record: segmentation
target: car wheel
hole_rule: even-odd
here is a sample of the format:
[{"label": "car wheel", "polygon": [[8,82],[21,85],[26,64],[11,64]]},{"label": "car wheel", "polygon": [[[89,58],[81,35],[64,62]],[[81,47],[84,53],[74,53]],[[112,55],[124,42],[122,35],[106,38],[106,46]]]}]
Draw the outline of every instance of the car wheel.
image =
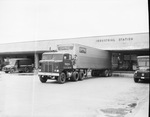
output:
[{"label": "car wheel", "polygon": [[140,80],[138,78],[134,78],[134,82],[138,83],[137,82]]}]

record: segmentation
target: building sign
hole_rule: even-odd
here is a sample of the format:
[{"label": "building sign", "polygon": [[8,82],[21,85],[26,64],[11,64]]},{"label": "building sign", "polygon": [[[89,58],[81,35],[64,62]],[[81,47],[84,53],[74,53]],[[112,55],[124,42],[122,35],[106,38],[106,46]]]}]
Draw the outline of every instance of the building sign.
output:
[{"label": "building sign", "polygon": [[82,47],[80,47],[79,50],[80,53],[82,53],[86,54],[86,48]]},{"label": "building sign", "polygon": [[113,42],[118,41],[123,42],[132,41],[134,39],[131,37],[127,37],[129,38],[123,38],[113,39],[115,38],[107,39],[99,39],[95,41],[97,42]]},{"label": "building sign", "polygon": [[119,38],[119,41],[132,41],[134,39],[130,37],[128,38]]},{"label": "building sign", "polygon": [[95,41],[97,42],[115,42],[115,39],[99,39],[97,40]]},{"label": "building sign", "polygon": [[73,50],[73,46],[58,46],[58,49],[59,51],[64,50]]}]

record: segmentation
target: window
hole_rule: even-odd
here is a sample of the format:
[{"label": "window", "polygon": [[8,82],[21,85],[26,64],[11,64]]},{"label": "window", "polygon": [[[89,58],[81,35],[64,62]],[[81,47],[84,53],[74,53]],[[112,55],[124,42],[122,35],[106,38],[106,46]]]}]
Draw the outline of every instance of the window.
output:
[{"label": "window", "polygon": [[64,55],[64,59],[67,60],[69,60],[69,55]]}]

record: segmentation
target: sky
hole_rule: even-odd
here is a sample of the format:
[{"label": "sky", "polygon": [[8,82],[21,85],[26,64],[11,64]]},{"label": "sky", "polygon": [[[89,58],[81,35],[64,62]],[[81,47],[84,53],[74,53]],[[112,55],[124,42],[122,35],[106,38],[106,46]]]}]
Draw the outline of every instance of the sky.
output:
[{"label": "sky", "polygon": [[0,44],[4,43],[21,42],[27,41],[46,40],[57,39],[72,38],[94,36],[113,35],[117,34],[140,33],[145,32],[149,32],[149,28],[148,5],[148,0],[0,0]]}]

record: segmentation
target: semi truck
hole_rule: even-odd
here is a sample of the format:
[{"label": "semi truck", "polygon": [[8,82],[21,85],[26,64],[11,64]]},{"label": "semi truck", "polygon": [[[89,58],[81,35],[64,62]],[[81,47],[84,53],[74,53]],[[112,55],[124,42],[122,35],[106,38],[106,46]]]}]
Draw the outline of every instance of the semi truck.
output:
[{"label": "semi truck", "polygon": [[79,44],[59,44],[61,45],[57,45],[57,51],[55,52],[46,52],[42,54],[42,59],[38,62],[40,62],[41,68],[38,73],[39,78],[42,83],[45,83],[48,79],[52,79],[56,80],[61,84],[65,83],[68,80],[75,81],[82,80],[87,77],[87,74],[90,69],[91,73],[91,76],[95,77],[99,76],[103,76],[108,77],[112,75],[111,68],[111,56],[109,52],[104,50],[97,49],[92,47],[86,46]]},{"label": "semi truck", "polygon": [[137,69],[134,73],[134,82],[136,82],[136,83],[141,80],[147,80],[148,82],[150,75],[149,77],[150,72],[149,63],[149,56],[138,56],[137,58],[137,62],[138,64]]}]

